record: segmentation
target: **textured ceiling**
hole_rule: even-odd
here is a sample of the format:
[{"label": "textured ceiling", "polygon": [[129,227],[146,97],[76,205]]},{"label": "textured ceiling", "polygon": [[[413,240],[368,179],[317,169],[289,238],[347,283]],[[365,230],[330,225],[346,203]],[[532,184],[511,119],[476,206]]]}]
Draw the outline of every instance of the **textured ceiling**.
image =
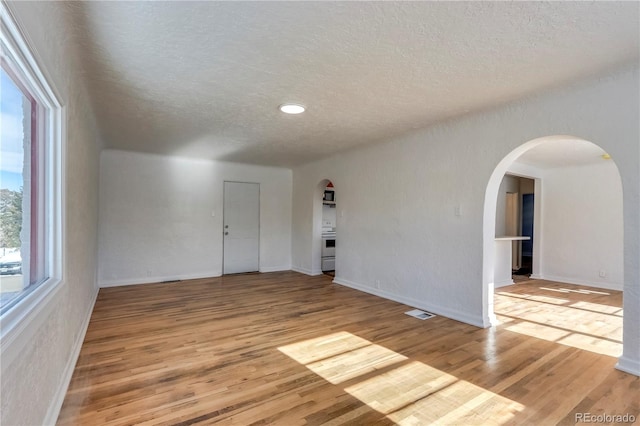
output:
[{"label": "textured ceiling", "polygon": [[550,169],[571,166],[580,166],[596,164],[612,160],[606,160],[601,157],[606,153],[602,148],[588,141],[576,139],[562,139],[554,138],[553,143],[543,143],[529,150],[517,158],[516,162],[521,163],[543,169]]},{"label": "textured ceiling", "polygon": [[[497,105],[573,79],[589,76],[638,59],[639,4],[635,2],[169,2],[104,2],[66,2],[101,132],[107,146],[111,148],[291,167],[362,144],[375,142],[458,115]],[[287,117],[276,108],[287,100],[307,105],[305,114]]]}]

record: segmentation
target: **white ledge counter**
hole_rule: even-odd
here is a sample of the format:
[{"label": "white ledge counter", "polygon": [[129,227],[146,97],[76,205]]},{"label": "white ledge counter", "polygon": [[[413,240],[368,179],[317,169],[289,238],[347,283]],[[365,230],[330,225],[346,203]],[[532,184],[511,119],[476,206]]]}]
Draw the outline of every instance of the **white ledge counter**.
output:
[{"label": "white ledge counter", "polygon": [[512,277],[512,251],[513,241],[519,241],[530,240],[530,236],[502,236],[495,238],[495,259],[494,282],[494,288],[497,288],[512,284],[514,283]]}]

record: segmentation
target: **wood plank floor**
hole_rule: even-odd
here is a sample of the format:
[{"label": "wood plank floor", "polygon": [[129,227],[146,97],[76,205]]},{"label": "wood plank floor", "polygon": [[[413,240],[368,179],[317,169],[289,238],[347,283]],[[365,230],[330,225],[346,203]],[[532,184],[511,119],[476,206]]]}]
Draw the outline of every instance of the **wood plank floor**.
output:
[{"label": "wood plank floor", "polygon": [[[575,424],[575,412],[640,415],[640,379],[613,369],[620,349],[621,293],[533,280],[498,290],[494,307],[502,325],[484,330],[439,316],[423,321],[404,315],[407,306],[336,285],[326,276],[310,277],[293,272],[283,272],[101,289],[81,352],[58,422],[62,425],[188,425],[192,424],[375,425]],[[569,318],[580,314],[578,322]]]}]

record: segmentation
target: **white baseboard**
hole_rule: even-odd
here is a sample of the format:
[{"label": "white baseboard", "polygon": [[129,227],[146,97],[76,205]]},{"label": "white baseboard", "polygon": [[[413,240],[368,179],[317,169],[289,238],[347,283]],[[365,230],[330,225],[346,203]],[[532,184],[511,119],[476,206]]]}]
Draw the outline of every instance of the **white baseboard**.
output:
[{"label": "white baseboard", "polygon": [[382,290],[363,285],[343,278],[336,277],[333,281],[334,283],[348,287],[407,305],[416,308],[428,311],[436,314],[445,317],[481,328],[485,328],[485,322],[481,316],[476,317],[463,312],[443,307],[430,304],[424,301],[419,300],[395,294]]},{"label": "white baseboard", "polygon": [[264,273],[274,272],[287,271],[291,270],[291,266],[289,265],[285,265],[287,266],[266,267],[261,267],[259,268],[259,272]]},{"label": "white baseboard", "polygon": [[291,269],[293,271],[307,275],[311,275],[311,270],[309,270],[305,268],[294,266],[292,266]]},{"label": "white baseboard", "polygon": [[514,284],[514,281],[511,279],[508,280],[494,283],[494,289],[497,288],[503,287]]},{"label": "white baseboard", "polygon": [[623,291],[623,283],[616,283],[601,281],[592,281],[588,280],[569,277],[550,275],[531,276],[532,279],[538,279],[552,281],[569,284],[586,286],[605,289],[619,291]]},{"label": "white baseboard", "polygon": [[499,322],[495,313],[493,313],[484,318],[483,324],[483,328],[488,328],[490,327],[499,325]]},{"label": "white baseboard", "polygon": [[294,267],[291,267],[291,270],[307,275],[311,276],[315,276],[322,275],[322,271],[320,270],[312,270],[300,267]]},{"label": "white baseboard", "polygon": [[114,280],[101,280],[98,287],[102,288],[132,285],[157,283],[168,281],[186,280],[195,279],[218,277],[222,276],[222,271],[212,271],[207,273],[191,274],[157,277],[150,277]]},{"label": "white baseboard", "polygon": [[96,289],[93,296],[93,300],[89,307],[80,330],[73,345],[72,351],[66,365],[61,379],[59,383],[58,388],[47,411],[43,424],[46,425],[55,425],[61,409],[81,350],[98,294],[98,289]]},{"label": "white baseboard", "polygon": [[632,360],[623,356],[618,359],[618,361],[615,368],[621,371],[640,377],[640,361],[636,360]]}]

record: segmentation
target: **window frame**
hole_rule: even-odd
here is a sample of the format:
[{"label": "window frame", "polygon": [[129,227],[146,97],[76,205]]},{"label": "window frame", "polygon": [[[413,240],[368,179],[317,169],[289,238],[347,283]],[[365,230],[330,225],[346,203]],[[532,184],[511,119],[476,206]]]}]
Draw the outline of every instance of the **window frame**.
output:
[{"label": "window frame", "polygon": [[[29,262],[30,275],[46,264],[46,278],[36,283],[29,276],[29,284],[17,298],[6,306],[0,315],[0,355],[3,359],[2,370],[9,364],[22,345],[11,345],[17,340],[28,340],[23,332],[31,323],[44,321],[48,315],[43,310],[50,311],[54,306],[50,302],[63,286],[64,258],[64,181],[66,132],[65,134],[66,111],[51,81],[36,60],[27,38],[23,34],[10,11],[4,2],[0,2],[0,53],[3,67],[27,97],[32,97],[32,123],[38,125],[31,129],[32,141],[36,147],[31,149],[32,164],[38,170],[30,175],[36,179],[36,194],[31,194],[31,206],[35,204],[39,220],[30,221],[30,245],[36,241],[35,262]],[[29,252],[34,254],[34,249],[30,247]]]},{"label": "window frame", "polygon": [[[27,245],[29,253],[21,253],[23,264],[27,264],[29,268],[23,270],[22,275],[27,283],[27,288],[36,283],[33,278],[39,275],[38,270],[39,264],[44,261],[39,250],[34,253],[32,248],[41,246],[40,238],[43,232],[40,208],[42,204],[41,196],[44,174],[39,170],[45,165],[41,155],[42,150],[39,146],[40,142],[46,136],[42,134],[43,126],[41,122],[44,115],[38,102],[29,89],[16,65],[2,53],[0,53],[0,66],[21,93],[28,101],[30,105],[29,155],[29,179],[23,180],[23,196],[27,195],[29,199],[29,208],[27,212],[23,212],[23,217],[27,214],[29,229],[29,244]],[[17,300],[4,307],[0,308],[0,315],[13,305]],[[38,213],[32,216],[32,212]]]}]

